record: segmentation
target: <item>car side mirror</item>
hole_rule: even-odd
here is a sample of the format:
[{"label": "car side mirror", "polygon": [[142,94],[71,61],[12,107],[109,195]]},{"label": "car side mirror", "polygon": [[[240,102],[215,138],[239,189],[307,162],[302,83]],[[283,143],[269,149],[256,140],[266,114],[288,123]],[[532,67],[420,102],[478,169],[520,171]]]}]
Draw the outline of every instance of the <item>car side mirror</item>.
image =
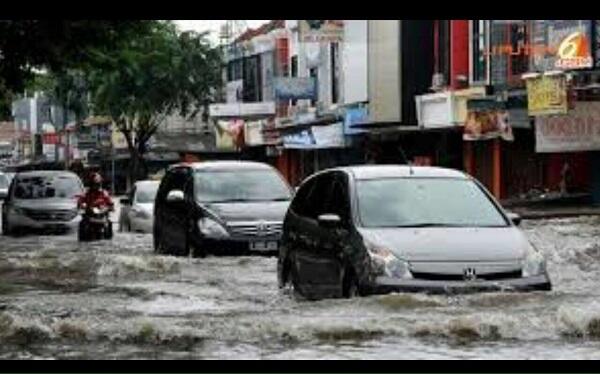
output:
[{"label": "car side mirror", "polygon": [[169,203],[180,202],[184,201],[184,195],[183,191],[179,190],[174,190],[170,192],[169,192],[166,198],[166,201]]},{"label": "car side mirror", "polygon": [[339,228],[341,224],[341,219],[338,215],[334,214],[323,214],[318,217],[318,222],[319,226],[326,228]]},{"label": "car side mirror", "polygon": [[125,205],[129,205],[131,204],[131,200],[128,198],[124,198],[120,199],[120,204]]},{"label": "car side mirror", "polygon": [[519,226],[522,221],[522,217],[519,214],[511,212],[509,212],[508,211],[507,216],[514,224],[514,225]]}]

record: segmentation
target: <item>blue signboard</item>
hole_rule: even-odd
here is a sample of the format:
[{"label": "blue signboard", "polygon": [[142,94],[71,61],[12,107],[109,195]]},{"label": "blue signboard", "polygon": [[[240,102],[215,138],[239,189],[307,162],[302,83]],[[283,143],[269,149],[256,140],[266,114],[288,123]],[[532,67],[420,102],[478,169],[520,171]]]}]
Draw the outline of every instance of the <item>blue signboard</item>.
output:
[{"label": "blue signboard", "polygon": [[366,107],[361,107],[357,108],[350,108],[346,109],[345,113],[344,124],[344,134],[349,135],[364,133],[365,131],[364,129],[360,129],[353,127],[354,125],[368,122],[368,112]]},{"label": "blue signboard", "polygon": [[317,95],[317,91],[316,80],[312,77],[277,77],[274,81],[274,89],[276,98],[285,100],[302,99],[316,99]]},{"label": "blue signboard", "polygon": [[308,149],[316,147],[316,142],[313,134],[311,129],[306,129],[299,132],[292,134],[283,136],[283,140],[284,148],[295,149]]}]

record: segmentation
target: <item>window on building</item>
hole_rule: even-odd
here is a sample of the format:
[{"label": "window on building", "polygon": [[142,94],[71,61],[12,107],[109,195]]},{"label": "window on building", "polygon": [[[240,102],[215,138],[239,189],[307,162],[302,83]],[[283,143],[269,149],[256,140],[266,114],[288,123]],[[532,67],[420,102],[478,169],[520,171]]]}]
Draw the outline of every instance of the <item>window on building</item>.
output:
[{"label": "window on building", "polygon": [[487,20],[471,20],[471,82],[482,82],[488,83],[489,46],[489,28]]},{"label": "window on building", "polygon": [[[293,77],[297,77],[298,75],[298,57],[299,56],[295,55],[291,57],[291,61],[290,76]],[[292,99],[291,102],[292,105],[296,105],[297,101],[297,99]]]},{"label": "window on building", "polygon": [[509,21],[497,20],[492,20],[490,23],[490,48],[493,52],[493,56],[490,63],[491,67],[490,79],[492,84],[497,87],[520,87],[524,85],[521,75],[529,70],[529,60],[527,44],[527,34],[528,36],[527,22],[523,20],[513,20]]},{"label": "window on building", "polygon": [[437,22],[437,26],[436,49],[436,73],[443,74],[445,82],[448,83],[450,75],[450,20],[440,20]]},{"label": "window on building", "polygon": [[244,59],[243,70],[243,102],[258,102],[262,101],[262,86],[260,56],[256,55]]},{"label": "window on building", "polygon": [[[314,78],[316,86],[317,87],[319,87],[318,68],[316,67],[314,67],[309,69],[309,76]],[[318,101],[318,91],[317,89],[317,94],[315,99],[311,100],[311,106],[315,106],[317,101]]]},{"label": "window on building", "polygon": [[331,61],[331,102],[335,104],[339,102],[339,43],[331,43],[330,47]]},{"label": "window on building", "polygon": [[526,48],[527,42],[527,22],[523,20],[521,21],[517,21],[509,25],[510,29],[509,33],[510,37],[510,42],[512,53],[511,52],[509,75],[509,82],[514,83],[518,83],[522,82],[521,75],[528,71],[529,63],[529,59]]},{"label": "window on building", "polygon": [[297,77],[298,75],[298,57],[299,56],[295,55],[291,57],[291,67],[290,74],[291,72],[291,77]]}]

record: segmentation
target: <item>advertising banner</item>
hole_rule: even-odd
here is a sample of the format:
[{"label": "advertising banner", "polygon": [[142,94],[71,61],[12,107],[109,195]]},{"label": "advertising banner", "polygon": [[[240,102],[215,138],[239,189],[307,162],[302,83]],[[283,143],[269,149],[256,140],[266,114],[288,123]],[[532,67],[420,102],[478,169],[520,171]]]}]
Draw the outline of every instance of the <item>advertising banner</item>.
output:
[{"label": "advertising banner", "polygon": [[300,42],[308,43],[315,42],[343,42],[344,20],[298,20],[298,26],[300,38]]},{"label": "advertising banner", "polygon": [[317,89],[316,80],[312,77],[277,77],[274,81],[274,89],[276,98],[285,100],[302,99],[316,99],[317,95]]},{"label": "advertising banner", "polygon": [[566,115],[556,115],[537,117],[535,119],[536,143],[536,152],[542,153],[561,152],[596,151],[600,150],[600,102],[577,102],[574,108]]},{"label": "advertising banner", "polygon": [[215,128],[216,138],[216,149],[224,151],[232,151],[239,150],[243,146],[244,138],[244,121],[240,120],[233,120],[229,121],[217,121]]},{"label": "advertising banner", "polygon": [[563,74],[549,76],[543,75],[531,78],[526,78],[528,106],[528,112],[530,116],[534,116],[556,114],[565,114],[568,110],[568,105],[566,83],[566,78]]},{"label": "advertising banner", "polygon": [[508,112],[503,102],[499,102],[493,99],[473,99],[468,102],[467,107],[468,112],[463,134],[463,140],[468,141],[486,140],[490,139],[499,138],[508,141],[513,141],[514,139],[510,125],[508,121]]},{"label": "advertising banner", "polygon": [[534,20],[531,24],[531,41],[530,52],[531,56],[532,70],[541,71],[578,69],[593,68],[592,20]]}]

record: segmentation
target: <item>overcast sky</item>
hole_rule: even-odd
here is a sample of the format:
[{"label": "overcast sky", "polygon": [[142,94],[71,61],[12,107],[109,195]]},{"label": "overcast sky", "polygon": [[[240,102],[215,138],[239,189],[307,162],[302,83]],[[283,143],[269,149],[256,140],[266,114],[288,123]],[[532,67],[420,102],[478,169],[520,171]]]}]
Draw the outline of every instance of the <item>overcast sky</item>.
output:
[{"label": "overcast sky", "polygon": [[[179,27],[182,31],[189,30],[193,30],[198,32],[211,31],[210,38],[214,43],[218,42],[219,36],[219,29],[222,24],[226,22],[225,20],[173,20]],[[255,28],[268,21],[266,20],[245,20],[248,27]]]}]

